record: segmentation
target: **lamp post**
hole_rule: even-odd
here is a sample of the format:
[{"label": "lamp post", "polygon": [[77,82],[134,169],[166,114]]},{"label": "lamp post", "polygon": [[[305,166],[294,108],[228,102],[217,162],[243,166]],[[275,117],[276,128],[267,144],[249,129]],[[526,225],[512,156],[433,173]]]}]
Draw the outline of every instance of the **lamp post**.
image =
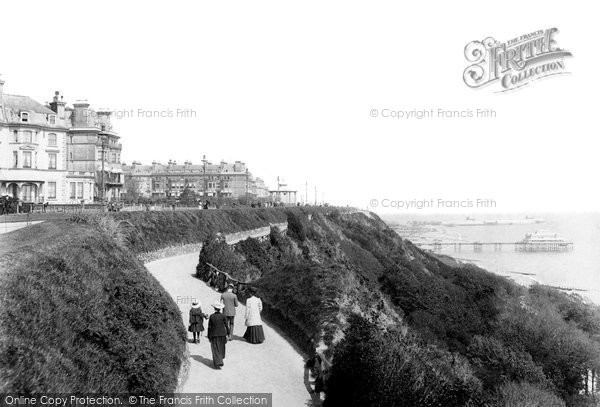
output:
[{"label": "lamp post", "polygon": [[206,202],[207,196],[207,188],[206,169],[206,163],[207,165],[206,157],[204,154],[202,159],[203,165],[203,172],[204,190],[204,199]]}]

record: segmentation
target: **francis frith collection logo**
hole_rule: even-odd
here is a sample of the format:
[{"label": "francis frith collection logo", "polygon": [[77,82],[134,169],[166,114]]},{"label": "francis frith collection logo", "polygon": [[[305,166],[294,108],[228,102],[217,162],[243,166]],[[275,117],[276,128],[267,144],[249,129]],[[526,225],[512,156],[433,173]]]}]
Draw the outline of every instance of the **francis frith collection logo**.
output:
[{"label": "francis frith collection logo", "polygon": [[464,53],[466,58],[470,64],[464,71],[463,78],[466,85],[472,88],[477,88],[496,83],[500,89],[496,92],[503,92],[520,88],[542,78],[566,74],[565,58],[572,56],[571,52],[558,47],[555,37],[558,32],[558,28],[550,28],[522,35],[502,43],[491,37],[486,38],[481,41],[472,41],[465,46]]}]

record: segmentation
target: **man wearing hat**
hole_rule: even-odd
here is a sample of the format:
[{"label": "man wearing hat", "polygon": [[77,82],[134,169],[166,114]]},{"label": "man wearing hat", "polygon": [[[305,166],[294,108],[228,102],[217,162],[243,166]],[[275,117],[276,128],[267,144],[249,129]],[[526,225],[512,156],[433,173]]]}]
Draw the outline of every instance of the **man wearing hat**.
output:
[{"label": "man wearing hat", "polygon": [[238,306],[238,302],[237,295],[233,293],[234,286],[230,283],[227,287],[227,291],[221,295],[221,301],[224,306],[224,310],[223,313],[226,317],[230,333],[229,340],[233,340],[234,321],[236,314],[236,307]]},{"label": "man wearing hat", "polygon": [[221,311],[224,307],[223,303],[217,302],[212,304],[215,311],[209,318],[208,327],[208,337],[211,343],[211,348],[214,367],[219,370],[224,365],[223,360],[225,358],[227,337],[229,334],[229,329],[225,315]]}]

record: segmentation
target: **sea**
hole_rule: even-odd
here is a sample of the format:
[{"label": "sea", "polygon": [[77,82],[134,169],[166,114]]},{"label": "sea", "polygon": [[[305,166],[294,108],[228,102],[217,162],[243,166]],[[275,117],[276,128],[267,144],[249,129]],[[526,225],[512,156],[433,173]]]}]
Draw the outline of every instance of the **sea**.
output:
[{"label": "sea", "polygon": [[[564,252],[520,252],[515,250],[513,245],[505,245],[498,251],[492,246],[483,246],[482,251],[476,252],[471,245],[463,245],[459,252],[453,245],[445,246],[438,253],[445,254],[463,262],[472,263],[491,272],[508,277],[520,284],[527,285],[538,283],[561,288],[566,291],[578,294],[590,301],[600,305],[600,213],[537,213],[515,214],[416,214],[385,214],[379,215],[385,222],[404,238],[416,242],[516,242],[522,240],[526,234],[541,231],[556,233],[566,240],[573,242],[573,250]],[[459,226],[446,225],[442,223],[483,223],[483,221],[500,221],[496,224]],[[423,246],[424,249],[433,250],[432,246]],[[532,223],[535,219],[540,223]]]}]

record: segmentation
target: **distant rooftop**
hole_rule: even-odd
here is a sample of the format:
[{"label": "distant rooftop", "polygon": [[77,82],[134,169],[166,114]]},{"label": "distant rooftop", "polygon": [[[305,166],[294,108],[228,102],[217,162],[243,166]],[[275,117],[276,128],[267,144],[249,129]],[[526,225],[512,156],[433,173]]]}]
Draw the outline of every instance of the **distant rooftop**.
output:
[{"label": "distant rooftop", "polygon": [[36,101],[28,96],[17,95],[3,94],[3,101],[4,107],[12,110],[16,112],[25,111],[29,111],[38,113],[43,114],[55,114],[52,110]]}]

